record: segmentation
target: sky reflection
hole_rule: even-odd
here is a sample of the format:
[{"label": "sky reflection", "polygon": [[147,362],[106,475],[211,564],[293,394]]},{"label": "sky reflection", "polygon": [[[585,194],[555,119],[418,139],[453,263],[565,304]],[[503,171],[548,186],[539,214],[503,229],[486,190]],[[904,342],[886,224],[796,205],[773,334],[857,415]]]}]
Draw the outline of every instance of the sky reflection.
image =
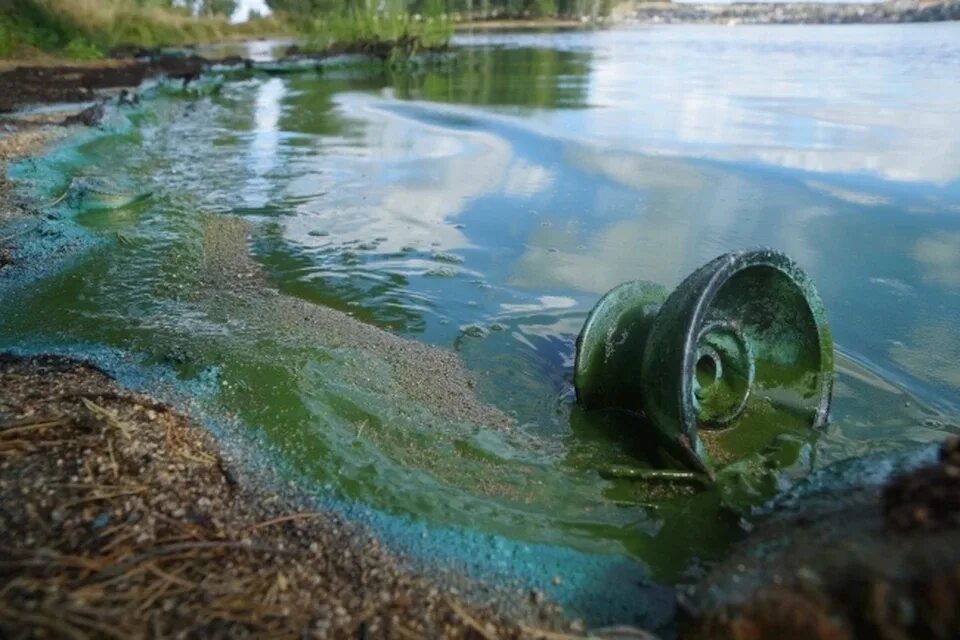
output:
[{"label": "sky reflection", "polygon": [[[849,356],[940,406],[957,410],[960,367],[947,338],[960,316],[960,111],[960,24],[862,28],[700,27],[460,38],[472,48],[466,69],[428,70],[418,77],[393,76],[378,83],[299,79],[280,124],[288,135],[317,133],[307,153],[281,168],[292,212],[280,225],[283,242],[262,256],[281,283],[293,279],[322,296],[334,290],[369,317],[431,342],[454,346],[479,370],[491,365],[507,347],[500,338],[482,346],[490,327],[502,327],[540,363],[569,361],[574,331],[599,295],[624,280],[642,278],[672,287],[696,267],[723,251],[764,244],[785,251],[811,272],[825,300],[839,345]],[[551,377],[549,394],[567,394],[563,378]],[[550,298],[573,302],[563,309],[542,306]],[[396,325],[396,308],[411,315]],[[375,296],[364,282],[381,282]]]}]

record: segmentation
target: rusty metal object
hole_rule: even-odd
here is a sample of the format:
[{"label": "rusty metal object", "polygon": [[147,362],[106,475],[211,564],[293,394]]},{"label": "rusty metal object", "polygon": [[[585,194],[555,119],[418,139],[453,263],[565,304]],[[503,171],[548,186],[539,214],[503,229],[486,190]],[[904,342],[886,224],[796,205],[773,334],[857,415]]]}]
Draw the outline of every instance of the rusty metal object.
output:
[{"label": "rusty metal object", "polygon": [[[797,264],[780,252],[764,249],[726,253],[696,270],[669,295],[658,285],[641,281],[623,283],[602,297],[590,314],[578,338],[574,380],[578,401],[588,409],[618,409],[646,417],[644,423],[655,429],[663,449],[678,465],[711,473],[711,456],[728,460],[765,447],[776,435],[778,423],[821,427],[827,420],[833,384],[833,344],[823,304],[810,279]],[[707,431],[725,434],[716,440],[725,451],[707,451],[703,436]]]}]

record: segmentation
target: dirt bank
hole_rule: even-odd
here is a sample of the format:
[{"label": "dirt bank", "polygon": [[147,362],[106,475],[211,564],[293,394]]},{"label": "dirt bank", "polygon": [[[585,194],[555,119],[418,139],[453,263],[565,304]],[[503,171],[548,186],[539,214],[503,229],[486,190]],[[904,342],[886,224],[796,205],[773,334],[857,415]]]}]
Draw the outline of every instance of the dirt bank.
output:
[{"label": "dirt bank", "polygon": [[691,617],[683,636],[689,640],[744,640],[748,638],[777,638],[781,640],[952,640],[960,637],[960,436],[953,435],[942,444],[937,462],[891,478],[883,487],[860,487],[845,491],[820,493],[759,523],[756,531],[707,576],[685,602]]},{"label": "dirt bank", "polygon": [[293,500],[247,485],[223,457],[206,430],[147,397],[123,390],[101,371],[72,360],[50,356],[25,359],[0,355],[0,527],[5,533],[0,550],[0,629],[5,637],[236,637],[240,634],[277,637],[442,637],[505,638],[544,637],[530,625],[558,623],[551,605],[537,605],[525,594],[513,594],[512,620],[487,607],[467,605],[458,594],[404,568],[373,537],[333,514],[303,511]]},{"label": "dirt bank", "polygon": [[97,61],[85,64],[18,64],[0,73],[0,113],[13,111],[24,106],[35,104],[90,101],[95,99],[99,90],[127,87],[137,87],[147,79],[159,76],[164,76],[186,80],[197,77],[205,67],[206,61],[198,56],[148,55],[137,59]]}]

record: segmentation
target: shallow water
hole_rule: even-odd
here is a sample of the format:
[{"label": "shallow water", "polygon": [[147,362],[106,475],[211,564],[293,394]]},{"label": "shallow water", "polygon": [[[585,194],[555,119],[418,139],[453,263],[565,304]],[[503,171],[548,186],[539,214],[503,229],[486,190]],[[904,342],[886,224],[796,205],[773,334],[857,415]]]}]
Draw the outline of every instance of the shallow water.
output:
[{"label": "shallow water", "polygon": [[[54,199],[75,176],[110,175],[154,195],[124,210],[79,212],[67,201],[51,209],[35,252],[55,245],[64,258],[6,288],[0,317],[0,347],[55,346],[134,353],[139,367],[173,370],[185,384],[204,384],[203,414],[235,422],[293,476],[337,500],[358,503],[411,522],[392,531],[413,556],[433,557],[439,544],[414,523],[441,528],[445,547],[528,582],[539,579],[537,554],[563,553],[548,567],[574,572],[549,591],[595,619],[653,619],[655,606],[610,581],[602,588],[574,575],[583,558],[602,558],[667,583],[688,581],[743,533],[736,514],[719,507],[723,494],[655,495],[626,480],[603,480],[597,471],[649,458],[632,424],[582,412],[572,402],[571,371],[575,336],[598,296],[623,280],[642,278],[673,287],[694,268],[726,250],[766,244],[786,252],[810,272],[823,297],[841,356],[831,424],[787,472],[752,497],[760,502],[811,470],[851,457],[902,450],[940,440],[960,416],[960,85],[960,24],[860,27],[677,27],[597,32],[458,36],[464,51],[442,64],[395,72],[353,67],[229,81],[215,95],[183,98],[161,87],[140,111],[113,114],[106,135],[95,135],[12,171],[44,198]],[[216,216],[239,216],[254,227],[248,247],[273,286],[289,296],[332,307],[405,337],[454,350],[478,380],[480,397],[516,420],[507,427],[456,419],[416,400],[395,357],[302,328],[272,305],[243,305],[204,278],[204,234],[216,234]],[[627,604],[615,613],[593,611],[571,591],[623,591]],[[496,537],[465,545],[468,531]]]}]

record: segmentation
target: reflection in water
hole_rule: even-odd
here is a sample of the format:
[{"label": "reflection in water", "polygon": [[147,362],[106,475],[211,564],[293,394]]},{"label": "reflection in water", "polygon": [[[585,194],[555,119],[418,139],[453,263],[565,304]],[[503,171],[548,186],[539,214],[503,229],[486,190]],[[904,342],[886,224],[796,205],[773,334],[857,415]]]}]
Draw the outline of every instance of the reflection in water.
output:
[{"label": "reflection in water", "polygon": [[280,133],[278,128],[285,89],[283,82],[279,79],[271,79],[261,84],[257,92],[253,113],[254,125],[250,134],[251,138],[247,164],[250,176],[243,184],[243,203],[249,207],[264,207],[270,200],[270,194],[274,187],[268,174],[278,164],[279,137]]},{"label": "reflection in water", "polygon": [[[956,158],[960,149],[960,136],[945,132],[955,115],[960,91],[955,77],[960,58],[952,26],[909,25],[895,30],[858,26],[819,29],[814,33],[802,26],[786,26],[782,29],[729,29],[708,27],[680,30],[623,31],[612,35],[595,63],[589,102],[606,108],[589,120],[590,132],[621,142],[625,134],[651,151],[732,161],[755,161],[801,170],[828,173],[866,171],[889,180],[947,183],[960,177]],[[631,125],[626,132],[621,124],[629,120]]]},{"label": "reflection in water", "polygon": [[392,79],[396,97],[403,99],[422,99],[438,102],[471,104],[510,110],[521,108],[563,109],[585,107],[592,55],[585,51],[537,47],[509,48],[500,49],[494,56],[487,50],[469,50],[458,56],[454,74],[447,69],[416,74],[398,74]]},{"label": "reflection in water", "polygon": [[913,253],[913,257],[922,267],[924,283],[941,287],[948,290],[957,291],[960,287],[960,231],[946,234],[934,234],[926,235],[917,240]]}]

